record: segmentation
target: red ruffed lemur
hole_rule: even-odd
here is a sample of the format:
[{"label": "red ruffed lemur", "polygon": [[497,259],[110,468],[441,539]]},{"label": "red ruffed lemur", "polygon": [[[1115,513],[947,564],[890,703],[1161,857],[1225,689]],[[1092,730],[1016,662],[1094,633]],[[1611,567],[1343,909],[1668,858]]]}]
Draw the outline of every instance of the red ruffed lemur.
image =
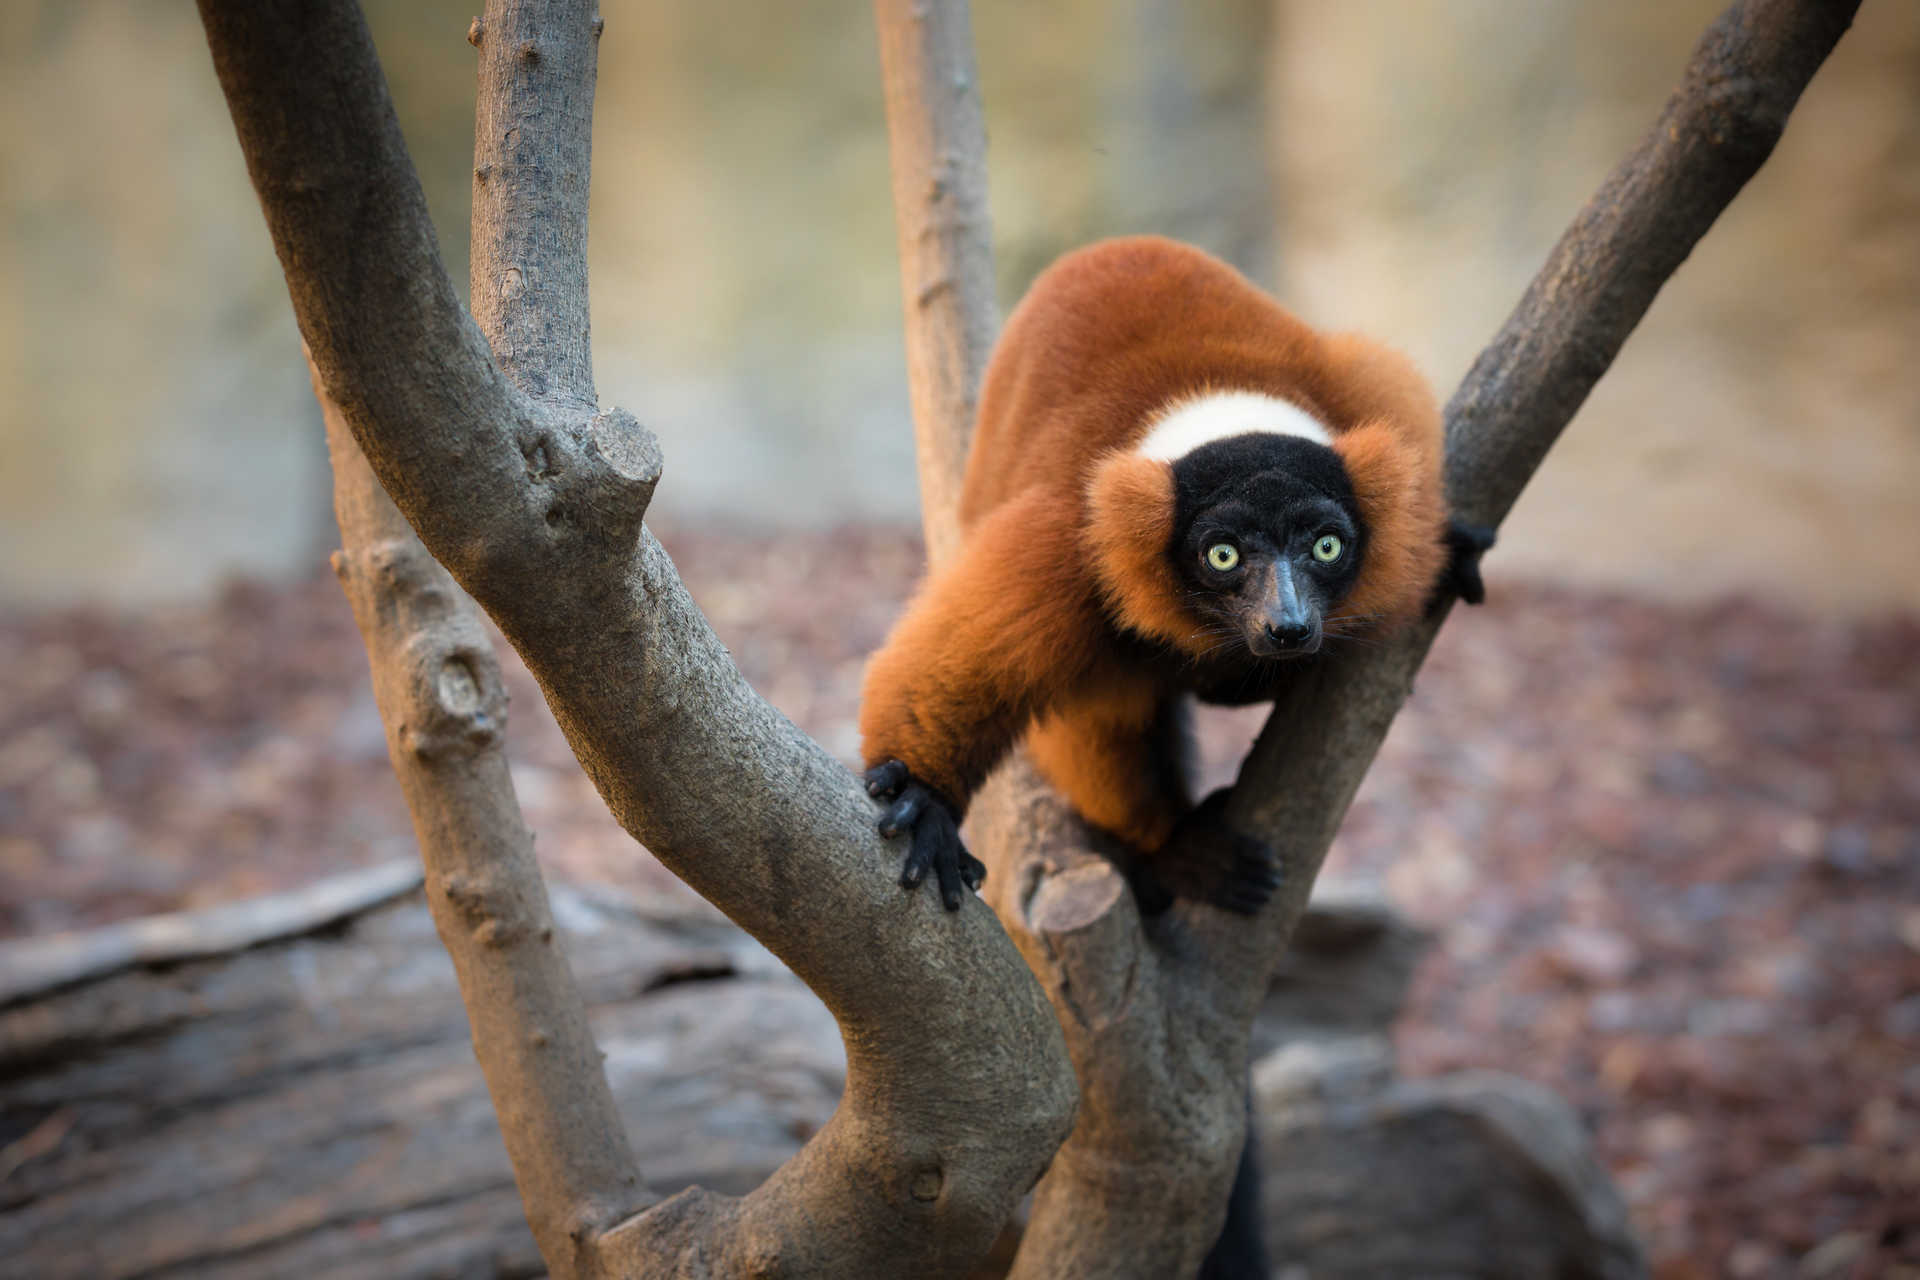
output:
[{"label": "red ruffed lemur", "polygon": [[985,870],[960,844],[956,827],[977,787],[1023,737],[1033,764],[1087,821],[1116,835],[1141,855],[1133,881],[1149,911],[1179,895],[1253,913],[1279,883],[1271,851],[1222,823],[1223,791],[1196,807],[1189,795],[1182,695],[1234,705],[1270,699],[1302,660],[1341,638],[1390,627],[1418,615],[1442,585],[1476,604],[1483,595],[1477,564],[1491,533],[1449,522],[1442,491],[1440,411],[1428,386],[1404,357],[1362,336],[1317,333],[1221,261],[1168,239],[1108,240],[1069,254],[1042,273],[1010,318],[987,367],[961,501],[962,547],[924,585],[866,671],[861,725],[869,791],[884,802],[881,831],[913,836],[901,883],[912,888],[932,870],[949,909]]}]

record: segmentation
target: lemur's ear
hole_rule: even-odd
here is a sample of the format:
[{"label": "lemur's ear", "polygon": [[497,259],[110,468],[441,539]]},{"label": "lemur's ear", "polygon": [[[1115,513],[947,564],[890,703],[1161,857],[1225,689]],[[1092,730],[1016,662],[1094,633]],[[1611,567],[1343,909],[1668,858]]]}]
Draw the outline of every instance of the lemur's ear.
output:
[{"label": "lemur's ear", "polygon": [[1390,626],[1418,616],[1431,592],[1445,558],[1442,536],[1445,514],[1435,461],[1427,457],[1423,443],[1390,419],[1365,421],[1335,437],[1332,444],[1346,468],[1368,534],[1359,577],[1338,611],[1358,615],[1378,615],[1379,625]]},{"label": "lemur's ear", "polygon": [[1184,606],[1185,592],[1168,559],[1176,506],[1173,473],[1170,464],[1127,451],[1114,451],[1096,463],[1087,483],[1086,549],[1105,600],[1124,624],[1137,632],[1183,648],[1192,644],[1203,623]]}]

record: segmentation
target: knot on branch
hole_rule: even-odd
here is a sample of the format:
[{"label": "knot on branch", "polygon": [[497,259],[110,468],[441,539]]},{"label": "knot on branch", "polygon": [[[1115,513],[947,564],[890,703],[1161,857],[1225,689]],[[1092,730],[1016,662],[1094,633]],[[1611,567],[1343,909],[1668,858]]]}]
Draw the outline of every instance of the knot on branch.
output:
[{"label": "knot on branch", "polygon": [[615,407],[597,414],[589,424],[589,436],[595,451],[628,492],[637,498],[642,508],[649,502],[662,471],[663,461],[656,437],[628,411]]},{"label": "knot on branch", "polygon": [[1706,79],[1697,102],[1698,117],[1694,124],[1700,139],[1709,145],[1756,167],[1772,150],[1784,132],[1790,105],[1781,103],[1769,85],[1749,75],[1734,74]]},{"label": "knot on branch", "polygon": [[406,714],[395,730],[403,749],[426,761],[467,758],[498,743],[506,726],[508,697],[491,649],[478,638],[434,628],[414,635],[407,644],[405,657],[412,687]]},{"label": "knot on branch", "polygon": [[473,874],[454,873],[444,876],[438,884],[440,894],[452,909],[459,922],[480,946],[492,949],[505,947],[535,934],[538,926],[525,908],[523,899],[512,884],[489,873]]}]

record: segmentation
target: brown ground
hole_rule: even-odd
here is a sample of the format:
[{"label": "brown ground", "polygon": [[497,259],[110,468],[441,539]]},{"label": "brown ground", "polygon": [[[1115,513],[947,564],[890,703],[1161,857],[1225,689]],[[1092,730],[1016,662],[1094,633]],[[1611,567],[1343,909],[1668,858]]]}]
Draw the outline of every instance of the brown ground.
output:
[{"label": "brown ground", "polygon": [[[1378,872],[1409,910],[1441,931],[1400,1040],[1414,1071],[1493,1065],[1556,1087],[1588,1116],[1664,1276],[1920,1275],[1920,619],[1839,625],[1742,603],[1686,608],[1500,583],[1491,607],[1456,614],[1349,819],[1334,858],[1343,870]],[[0,935],[47,931],[271,890],[411,848],[347,609],[329,579],[288,588],[237,586],[207,607],[0,617]],[[836,753],[851,758],[860,664],[897,610],[919,562],[917,547],[865,532],[762,540],[689,532],[668,540],[694,592],[754,684]],[[555,872],[683,891],[611,825],[519,667],[513,665],[515,782]],[[1204,737],[1216,775],[1257,723],[1243,714],[1209,719]]]}]

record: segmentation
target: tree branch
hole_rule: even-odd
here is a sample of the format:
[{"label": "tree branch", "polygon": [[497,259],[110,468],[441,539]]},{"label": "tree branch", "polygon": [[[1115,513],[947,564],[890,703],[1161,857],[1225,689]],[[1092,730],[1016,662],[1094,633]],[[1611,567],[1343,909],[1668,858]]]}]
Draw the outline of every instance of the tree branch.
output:
[{"label": "tree branch", "polygon": [[531,397],[596,407],[591,361],[587,257],[590,157],[598,40],[604,24],[594,3],[552,0],[505,4],[494,2],[469,30],[469,39],[480,51],[472,193],[471,304],[480,328],[490,336],[498,365]]},{"label": "tree branch", "polygon": [[562,1280],[585,1274],[579,1248],[594,1229],[625,1217],[657,1199],[642,1184],[588,1024],[586,1009],[559,942],[529,832],[514,796],[503,745],[507,695],[478,610],[420,544],[367,465],[336,405],[326,397],[315,374],[334,477],[335,509],[344,544],[332,562],[365,641],[390,756],[415,824],[432,914],[461,986],[475,1049],[497,1113],[527,1216],[544,1258]]},{"label": "tree branch", "polygon": [[[591,1246],[595,1267],[646,1274],[961,1274],[979,1258],[1056,1146],[1072,1113],[1072,1083],[1057,1026],[1025,966],[983,908],[944,913],[935,895],[903,893],[894,882],[901,853],[874,833],[874,808],[854,778],[748,688],[641,522],[661,467],[654,437],[623,410],[596,411],[585,355],[584,243],[576,234],[585,188],[595,24],[591,2],[490,3],[479,27],[483,72],[477,169],[500,157],[484,177],[474,283],[513,385],[448,285],[364,22],[350,0],[200,0],[211,48],[319,379],[384,487],[428,549],[491,615],[528,663],[576,752],[618,819],[669,867],[781,957],[833,1010],[848,1044],[848,1091],[833,1119],[781,1172],[740,1201],[689,1191],[594,1235],[596,1207],[628,1193],[616,1186],[563,1224],[570,1242]],[[540,131],[562,166],[514,141],[521,127]],[[504,906],[524,905],[527,880],[499,863],[492,874],[514,876]],[[502,1107],[503,1129],[522,1124],[518,1111]],[[517,233],[508,222],[562,229]],[[545,1246],[556,1224],[535,1224]],[[547,1255],[557,1272],[576,1260]]]},{"label": "tree branch", "polygon": [[1454,507],[1471,520],[1492,525],[1502,519],[1662,287],[1721,213],[1772,153],[1802,92],[1854,19],[1860,0],[1743,0],[1724,11],[1698,42],[1678,88],[1636,150],[1617,167],[1560,240],[1505,325],[1478,358],[1448,406],[1448,480]]},{"label": "tree branch", "polygon": [[923,519],[931,563],[940,562],[959,542],[957,505],[981,378],[998,328],[985,155],[985,131],[966,0],[874,0],[882,64],[911,397],[916,430]]}]

